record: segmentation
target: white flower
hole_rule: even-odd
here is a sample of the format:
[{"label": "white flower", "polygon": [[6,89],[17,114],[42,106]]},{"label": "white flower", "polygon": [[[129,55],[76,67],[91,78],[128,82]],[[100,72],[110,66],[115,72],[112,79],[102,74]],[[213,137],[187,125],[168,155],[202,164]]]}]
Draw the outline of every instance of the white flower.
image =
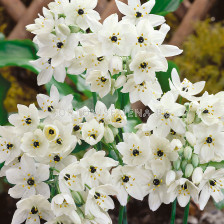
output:
[{"label": "white flower", "polygon": [[167,139],[160,136],[155,136],[157,135],[153,134],[149,137],[150,143],[149,147],[148,145],[148,150],[151,150],[151,154],[150,152],[147,165],[147,167],[151,168],[152,171],[157,172],[157,174],[163,175],[163,174],[171,169],[171,161],[174,161],[178,159],[178,155],[177,151],[174,151],[171,144],[170,143]]},{"label": "white flower", "polygon": [[132,25],[126,22],[126,23],[122,21],[118,22],[118,15],[116,14],[112,14],[104,20],[102,28],[99,32],[98,35],[99,41],[102,42],[102,46],[104,54],[104,55],[109,56],[117,55],[120,56],[129,56],[131,51],[131,47],[133,46],[134,42],[134,35],[135,27]]},{"label": "white flower", "polygon": [[200,183],[199,188],[201,191],[200,195],[199,200],[200,209],[203,210],[207,203],[211,195],[213,198],[217,203],[223,200],[224,198],[224,194],[223,196],[222,190],[224,187],[224,169],[221,169],[215,170],[215,167],[211,167],[211,165],[209,168],[208,166],[204,172],[203,177]]},{"label": "white flower", "polygon": [[85,30],[90,27],[91,28],[92,28],[91,23],[92,25],[93,21],[98,21],[100,20],[100,16],[98,12],[94,10],[92,10],[96,7],[97,3],[97,0],[84,0],[86,1],[80,0],[71,0],[70,4],[68,4],[64,7],[64,11],[66,16],[65,20],[68,25],[78,25],[81,29]]},{"label": "white flower", "polygon": [[162,91],[160,85],[157,80],[153,81],[143,81],[142,83],[138,84],[135,83],[133,75],[129,75],[128,78],[127,82],[123,85],[123,89],[120,91],[124,93],[129,93],[130,101],[132,103],[134,103],[140,100],[144,105],[148,105],[151,101],[153,99],[157,99],[161,97],[162,93]]},{"label": "white flower", "polygon": [[83,185],[87,184],[88,186],[93,187],[99,186],[99,184],[106,184],[110,183],[111,179],[109,171],[111,168],[118,165],[118,162],[110,158],[106,157],[105,156],[105,151],[97,151],[97,153],[95,149],[90,149],[84,156],[80,161],[81,178],[82,178]]},{"label": "white flower", "polygon": [[95,70],[88,72],[86,79],[86,83],[91,85],[91,91],[93,92],[97,92],[101,98],[102,98],[108,94],[110,92],[111,88],[111,78],[109,74],[110,73],[103,73],[102,71]]},{"label": "white flower", "polygon": [[119,201],[122,206],[124,206],[127,204],[128,194],[134,198],[138,200],[143,200],[144,196],[146,196],[147,192],[146,190],[147,188],[147,173],[144,168],[138,167],[125,166],[127,165],[123,166],[119,166],[112,170],[112,180],[113,186],[115,186],[116,187],[118,191],[118,195],[117,196]]},{"label": "white flower", "polygon": [[40,129],[38,129],[33,132],[29,132],[25,133],[22,139],[21,149],[29,156],[32,157],[41,157],[45,156],[48,148],[49,144],[43,133]]},{"label": "white flower", "polygon": [[120,1],[116,0],[116,3],[118,8],[121,13],[125,15],[123,19],[131,22],[134,24],[136,24],[143,19],[147,19],[151,24],[153,27],[156,26],[160,25],[165,22],[165,18],[162,16],[157,15],[149,14],[154,6],[155,4],[155,0],[151,0],[141,5],[141,4],[140,0],[128,0],[128,5],[125,4]]},{"label": "white flower", "polygon": [[20,160],[21,160],[21,156],[20,156],[16,158],[11,162],[7,165],[3,164],[5,165],[1,168],[0,173],[0,177],[2,177],[6,176],[6,171],[12,168],[17,168],[21,169]]},{"label": "white flower", "polygon": [[173,69],[171,74],[172,82],[169,78],[169,83],[171,90],[174,94],[180,95],[185,98],[191,101],[194,100],[199,100],[201,99],[194,96],[198,94],[204,89],[205,83],[205,81],[198,82],[194,84],[193,84],[188,80],[186,78],[181,82],[178,74],[176,69]]},{"label": "white flower", "polygon": [[198,167],[194,169],[192,176],[192,182],[197,185],[201,183],[203,176],[203,169],[200,167]]},{"label": "white flower", "polygon": [[52,13],[52,12],[44,7],[43,8],[43,16],[39,15],[39,18],[35,19],[35,24],[31,24],[26,26],[26,29],[34,34],[51,33],[53,31],[55,23],[53,14]]},{"label": "white flower", "polygon": [[65,193],[63,193],[56,195],[52,200],[51,204],[51,208],[56,216],[67,215],[72,219],[74,223],[81,224],[81,220],[79,216],[76,211],[76,207],[75,203],[73,199],[69,194]]},{"label": "white flower", "polygon": [[[50,165],[50,167],[54,167],[56,169],[60,171],[62,170],[69,165],[77,161],[77,158],[73,155],[69,155],[70,153],[70,151],[66,151],[68,152],[53,153],[49,153],[44,157],[36,158],[37,161],[45,164]],[[58,175],[57,171],[54,171],[54,175]]]},{"label": "white flower", "polygon": [[39,116],[38,111],[34,104],[29,105],[29,107],[22,105],[18,104],[17,106],[18,110],[18,114],[13,114],[9,116],[9,122],[17,128],[18,128],[18,130],[24,133],[24,132],[31,131],[35,130],[39,124],[40,120]]},{"label": "white flower", "polygon": [[76,136],[78,143],[81,144],[82,134],[81,132],[83,124],[83,120],[85,116],[89,115],[90,112],[88,108],[84,106],[85,107],[80,108],[79,110],[73,111],[72,118],[73,130],[72,134]]},{"label": "white flower", "polygon": [[178,202],[181,207],[185,207],[187,205],[191,198],[193,199],[195,203],[198,203],[198,200],[199,190],[192,182],[187,179],[183,178],[180,178],[171,184],[168,189],[168,193],[171,194],[172,192],[172,202],[176,197]]},{"label": "white flower", "polygon": [[17,133],[14,127],[6,126],[0,126],[0,163],[6,162],[5,163],[4,165],[8,165],[17,157],[21,154],[20,142],[20,138],[18,138]]},{"label": "white flower", "polygon": [[46,222],[46,224],[74,224],[73,220],[67,215],[63,215],[59,216],[50,221]]},{"label": "white flower", "polygon": [[158,53],[158,49],[152,46],[148,48],[148,51],[139,51],[134,57],[132,61],[129,66],[131,71],[133,71],[134,79],[137,85],[145,81],[154,81],[156,77],[156,72],[163,71],[167,71],[168,67],[168,64],[165,58],[161,56],[159,51]]},{"label": "white flower", "polygon": [[[137,129],[137,130],[136,134],[140,137],[147,136],[149,136],[154,133],[153,132],[152,130],[146,130],[147,128],[145,123],[141,123],[143,124],[140,124],[136,126],[135,125],[135,129]],[[144,131],[142,130],[145,129]]]},{"label": "white flower", "polygon": [[97,144],[103,137],[104,133],[104,125],[102,123],[98,123],[95,119],[90,120],[92,121],[86,122],[85,122],[82,128],[82,134],[83,140],[87,142],[88,144],[93,145]]},{"label": "white flower", "polygon": [[85,186],[83,184],[81,180],[81,171],[82,173],[81,167],[78,162],[74,162],[76,163],[72,163],[66,167],[60,172],[59,177],[59,185],[61,192],[65,192],[70,193],[70,190],[75,191],[83,191]]},{"label": "white flower", "polygon": [[152,211],[156,211],[160,206],[162,203],[169,204],[171,201],[171,197],[172,193],[168,194],[167,192],[166,177],[166,176],[162,174],[153,173],[150,171],[148,171],[147,175],[148,185],[148,189],[149,195],[148,200],[149,206]]},{"label": "white flower", "polygon": [[108,110],[108,113],[110,117],[110,124],[116,128],[120,128],[124,127],[127,123],[127,118],[125,114],[122,110],[116,109],[115,108],[114,104],[112,104]]},{"label": "white flower", "polygon": [[49,167],[48,165],[40,164],[35,164],[34,160],[31,158],[24,155],[21,159],[21,169],[13,168],[6,171],[6,176],[9,183],[16,185],[8,190],[11,197],[16,198],[26,198],[36,194],[40,194],[47,198],[51,197],[50,196],[50,191],[49,186],[45,183],[42,181],[46,181],[49,177]]},{"label": "white flower", "polygon": [[70,1],[68,0],[55,0],[54,2],[50,2],[48,5],[49,8],[53,13],[58,14],[63,14],[64,12],[64,7],[69,4]]},{"label": "white flower", "polygon": [[197,109],[197,113],[198,117],[202,119],[202,121],[207,125],[211,125],[220,122],[220,117],[224,115],[224,104],[222,100],[220,99],[219,95],[209,95],[206,91],[200,99],[200,103]]},{"label": "white flower", "polygon": [[97,101],[95,108],[95,113],[90,113],[85,117],[87,121],[89,121],[93,119],[93,118],[97,120],[100,124],[101,123],[105,125],[108,125],[110,122],[110,115],[106,106],[103,102],[99,101]]},{"label": "white flower", "polygon": [[58,120],[64,123],[70,123],[71,121],[71,112],[73,112],[72,102],[73,98],[74,97],[70,94],[66,96],[65,96],[60,100],[59,96],[59,92],[57,88],[53,85],[52,84],[50,92],[50,96],[49,96],[42,94],[38,94],[37,97],[37,101],[39,105],[39,106],[42,110],[39,113],[41,118],[45,118],[49,117],[51,121],[52,120]]},{"label": "white flower", "polygon": [[[55,139],[50,142],[49,143],[49,152],[56,153],[71,152],[75,147],[77,143],[77,141],[76,136],[72,135],[73,129],[73,125],[71,124],[65,125],[58,121],[55,121],[54,123],[58,129],[58,135]],[[52,129],[48,130],[51,131]]]},{"label": "white flower", "polygon": [[105,223],[107,223],[111,220],[109,219],[108,221],[108,216],[103,212],[101,211],[107,211],[110,209],[114,209],[114,203],[112,199],[109,195],[116,195],[117,193],[116,188],[115,190],[114,186],[110,185],[106,184],[108,185],[102,185],[95,188],[92,188],[89,192],[86,202],[85,207],[85,214],[88,215],[94,215],[95,217],[99,217],[103,219],[105,219]]},{"label": "white flower", "polygon": [[38,35],[39,46],[39,50],[37,54],[38,56],[51,58],[51,66],[56,67],[67,62],[73,58],[74,58],[75,54],[75,48],[77,47],[78,43],[77,34],[73,33],[67,36],[61,33],[62,32],[57,32],[57,34],[55,35],[51,33],[49,34],[44,34]]},{"label": "white flower", "polygon": [[128,164],[126,165],[134,166],[141,165],[145,164],[148,159],[151,152],[150,147],[149,137],[144,136],[144,137],[141,138],[137,135],[133,133],[125,133],[123,134],[124,142],[119,142],[117,146],[117,148],[121,154],[123,158],[124,163]]},{"label": "white flower", "polygon": [[154,112],[148,119],[146,128],[151,129],[159,136],[163,136],[166,137],[169,133],[171,129],[177,133],[180,134],[184,134],[185,132],[185,125],[181,119],[182,118],[178,118],[183,115],[185,111],[185,107],[175,102],[177,100],[176,99],[170,91],[163,95],[163,97],[158,101],[152,101],[149,106],[152,111]]},{"label": "white flower", "polygon": [[40,223],[40,219],[47,221],[48,221],[53,218],[53,214],[51,210],[50,204],[47,199],[40,195],[35,195],[25,199],[24,199],[20,201],[15,205],[17,205],[17,209],[14,214],[12,222],[12,224],[22,224],[25,220],[27,224],[30,223]]},{"label": "white flower", "polygon": [[219,162],[223,160],[224,158],[223,144],[224,134],[222,131],[222,126],[217,124],[211,125],[212,126],[207,126],[203,124],[198,124],[193,127],[194,134],[196,138],[196,143],[194,147],[194,153],[198,154],[200,159],[201,164],[202,163],[206,163],[210,161],[215,161]]},{"label": "white flower", "polygon": [[63,63],[55,67],[53,67],[51,63],[52,59],[52,58],[47,57],[43,57],[41,58],[40,58],[35,61],[31,61],[30,63],[36,67],[41,70],[37,78],[37,82],[39,86],[47,83],[51,81],[52,76],[54,77],[56,81],[60,82],[64,82],[66,75],[65,63],[64,65]]},{"label": "white flower", "polygon": [[118,74],[118,73],[123,71],[123,61],[121,57],[117,56],[113,56],[110,60],[109,67],[109,69],[112,75]]}]

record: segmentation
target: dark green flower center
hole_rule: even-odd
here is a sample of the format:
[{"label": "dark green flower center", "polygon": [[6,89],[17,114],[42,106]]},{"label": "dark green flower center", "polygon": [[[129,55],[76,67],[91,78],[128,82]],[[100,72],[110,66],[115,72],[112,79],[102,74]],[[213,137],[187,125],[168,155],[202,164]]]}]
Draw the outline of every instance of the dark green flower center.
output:
[{"label": "dark green flower center", "polygon": [[142,17],[142,13],[140,12],[136,12],[136,18],[138,18]]},{"label": "dark green flower center", "polygon": [[140,150],[134,149],[133,151],[133,155],[136,156],[138,156],[140,152],[138,151]]},{"label": "dark green flower center", "polygon": [[211,142],[212,144],[213,139],[211,137],[207,137],[206,142],[210,144]]},{"label": "dark green flower center", "polygon": [[140,43],[143,43],[144,41],[144,39],[141,35],[138,39],[139,44]]},{"label": "dark green flower center", "polygon": [[122,177],[122,181],[125,183],[129,182],[129,177],[125,175],[125,176]]},{"label": "dark green flower center", "polygon": [[25,121],[27,125],[28,123],[28,125],[32,123],[32,122],[31,118],[27,118]]},{"label": "dark green flower center", "polygon": [[171,116],[170,115],[169,113],[165,113],[164,116],[165,119],[167,119]]},{"label": "dark green flower center", "polygon": [[64,44],[62,42],[58,42],[57,44],[57,48],[61,49],[62,48]]},{"label": "dark green flower center", "polygon": [[111,39],[112,42],[117,42],[118,38],[116,36],[112,36]]},{"label": "dark green flower center", "polygon": [[91,173],[95,173],[97,169],[93,166],[90,166],[90,171]]},{"label": "dark green flower center", "polygon": [[153,182],[154,185],[157,186],[160,184],[160,180],[158,179],[154,179]]},{"label": "dark green flower center", "polygon": [[27,184],[31,186],[33,186],[35,183],[34,178],[30,178],[27,180]]},{"label": "dark green flower center", "polygon": [[78,12],[79,15],[83,15],[84,14],[84,10],[83,9],[79,9]]}]

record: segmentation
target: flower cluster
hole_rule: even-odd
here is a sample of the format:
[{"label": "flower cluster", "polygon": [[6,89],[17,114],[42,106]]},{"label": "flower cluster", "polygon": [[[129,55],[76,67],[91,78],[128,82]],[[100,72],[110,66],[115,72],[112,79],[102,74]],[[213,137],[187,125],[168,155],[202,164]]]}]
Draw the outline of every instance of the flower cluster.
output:
[{"label": "flower cluster", "polygon": [[153,99],[159,98],[163,93],[156,77],[156,72],[167,71],[168,67],[166,57],[174,56],[179,54],[183,51],[175,46],[163,44],[166,35],[170,28],[165,22],[164,16],[149,14],[155,3],[155,0],[151,0],[141,6],[139,0],[131,1],[127,5],[117,0],[116,4],[121,13],[125,15],[121,21],[118,21],[118,15],[114,14],[105,19],[102,25],[99,21],[101,16],[94,9],[97,4],[97,0],[88,0],[84,1],[80,0],[57,0],[49,4],[49,9],[43,8],[43,16],[35,20],[35,24],[28,25],[27,29],[36,35],[34,41],[39,47],[38,55],[40,58],[32,63],[41,71],[38,77],[38,84],[41,85],[49,82],[52,76],[59,82],[64,82],[66,74],[78,75],[85,74],[86,84],[90,84],[92,92],[97,92],[101,98],[110,93],[112,93],[123,86],[122,93],[130,93],[130,99],[131,103],[141,100],[146,105]]},{"label": "flower cluster", "polygon": [[[0,176],[5,177],[12,186],[8,193],[14,198],[21,199],[17,204],[17,208],[11,224],[38,223],[43,219],[48,224],[111,224],[112,222],[107,210],[114,209],[113,195],[117,198],[122,206],[126,206],[130,198],[141,200],[147,196],[150,210],[156,211],[162,203],[168,204],[176,200],[184,208],[192,198],[203,210],[211,195],[216,202],[223,200],[224,168],[216,169],[214,164],[224,160],[224,91],[211,96],[206,92],[201,95],[206,82],[191,83],[187,78],[181,82],[177,72],[174,68],[169,81],[170,91],[163,94],[155,72],[166,71],[168,67],[166,57],[173,56],[182,53],[176,46],[162,45],[169,28],[162,16],[149,14],[155,3],[153,0],[141,5],[139,0],[129,0],[127,5],[117,0],[116,4],[124,16],[121,22],[116,14],[111,15],[101,25],[99,14],[94,10],[97,0],[56,0],[49,4],[49,9],[43,8],[43,15],[35,20],[35,24],[26,27],[36,35],[34,40],[39,48],[38,54],[41,58],[32,63],[41,70],[37,80],[40,85],[49,82],[53,75],[57,81],[63,82],[67,73],[84,77],[92,92],[97,92],[101,98],[119,88],[119,94],[129,93],[131,103],[141,101],[150,108],[150,115],[145,123],[136,126],[134,131],[130,133],[123,132],[128,123],[128,118],[123,110],[115,108],[113,104],[108,108],[103,102],[94,100],[94,112],[85,106],[74,111],[72,103],[73,95],[61,97],[57,88],[52,84],[49,96],[41,94],[37,95],[38,109],[33,103],[29,106],[18,105],[18,113],[9,116],[10,126],[0,126],[0,163],[4,163]],[[185,103],[181,105],[183,98]]]}]

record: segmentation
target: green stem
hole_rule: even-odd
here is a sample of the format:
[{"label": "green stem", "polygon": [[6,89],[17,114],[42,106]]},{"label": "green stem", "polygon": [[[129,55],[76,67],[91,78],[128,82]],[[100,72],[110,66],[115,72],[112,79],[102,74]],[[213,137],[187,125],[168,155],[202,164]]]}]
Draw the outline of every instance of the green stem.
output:
[{"label": "green stem", "polygon": [[175,199],[172,204],[172,208],[171,217],[171,222],[169,223],[174,224],[175,224],[175,220],[176,210],[176,205],[177,199]]},{"label": "green stem", "polygon": [[119,211],[119,224],[123,224],[123,220],[124,210],[125,207],[124,206],[120,206]]},{"label": "green stem", "polygon": [[95,107],[97,102],[97,93],[96,92],[92,92],[93,99],[94,109],[95,111]]},{"label": "green stem", "polygon": [[[94,109],[94,111],[96,106],[97,100],[97,93],[96,92],[92,92],[93,99]],[[98,144],[97,142],[96,148],[97,146],[97,151],[103,150],[102,149],[102,145],[100,141]]]},{"label": "green stem", "polygon": [[125,205],[124,209],[124,213],[123,224],[128,224],[127,215],[127,207]]},{"label": "green stem", "polygon": [[184,213],[184,215],[183,224],[187,224],[189,211],[190,201],[189,202],[185,208]]}]

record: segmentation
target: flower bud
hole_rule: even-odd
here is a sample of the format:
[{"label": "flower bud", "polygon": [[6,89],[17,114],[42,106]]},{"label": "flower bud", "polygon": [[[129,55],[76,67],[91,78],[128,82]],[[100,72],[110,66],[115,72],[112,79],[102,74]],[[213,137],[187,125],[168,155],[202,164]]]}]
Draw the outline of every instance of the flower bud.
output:
[{"label": "flower bud", "polygon": [[175,171],[171,170],[167,172],[166,179],[166,184],[169,185],[174,181],[175,181],[176,175]]},{"label": "flower bud", "polygon": [[181,163],[180,159],[177,159],[177,160],[173,162],[173,166],[175,170],[179,170]]},{"label": "flower bud", "polygon": [[196,113],[194,111],[190,111],[187,113],[187,117],[186,120],[187,124],[192,124],[194,121]]},{"label": "flower bud", "polygon": [[199,104],[197,103],[199,102],[191,102],[189,106],[189,110],[192,111],[196,112],[197,109]]},{"label": "flower bud", "polygon": [[110,71],[112,75],[117,74],[123,70],[123,61],[121,57],[117,56],[113,56],[110,61],[109,68]]},{"label": "flower bud", "polygon": [[191,176],[194,169],[192,164],[187,164],[185,170],[185,177],[187,178]]},{"label": "flower bud", "polygon": [[81,205],[83,205],[85,203],[80,193],[79,192],[71,191],[71,194],[76,204]]},{"label": "flower bud", "polygon": [[203,176],[203,171],[201,167],[196,167],[198,168],[194,169],[192,176],[192,180],[194,184],[198,185],[201,181]]},{"label": "flower bud", "polygon": [[104,139],[106,143],[112,143],[114,140],[114,135],[112,131],[109,127],[105,127],[104,132]]},{"label": "flower bud", "polygon": [[115,89],[119,89],[120,88],[125,84],[126,80],[126,76],[124,75],[120,75],[115,82]]},{"label": "flower bud", "polygon": [[66,36],[68,36],[71,32],[69,28],[69,27],[64,24],[59,24],[58,26],[58,30],[63,34]]},{"label": "flower bud", "polygon": [[184,149],[184,155],[185,159],[189,160],[191,158],[192,154],[192,148],[188,146],[185,148]]},{"label": "flower bud", "polygon": [[199,159],[198,155],[194,154],[193,153],[192,158],[191,162],[192,160],[192,165],[195,167],[197,167],[199,163]]},{"label": "flower bud", "polygon": [[116,136],[118,133],[118,129],[114,127],[111,125],[109,125],[109,126],[112,131],[114,136]]},{"label": "flower bud", "polygon": [[187,133],[186,131],[185,136],[188,142],[191,146],[194,146],[196,143],[196,137],[192,134],[194,133],[188,132]]},{"label": "flower bud", "polygon": [[77,26],[69,26],[70,32],[73,33],[78,33],[80,30],[81,29]]},{"label": "flower bud", "polygon": [[184,159],[181,163],[181,168],[184,173],[187,163],[186,159],[185,161]]}]

